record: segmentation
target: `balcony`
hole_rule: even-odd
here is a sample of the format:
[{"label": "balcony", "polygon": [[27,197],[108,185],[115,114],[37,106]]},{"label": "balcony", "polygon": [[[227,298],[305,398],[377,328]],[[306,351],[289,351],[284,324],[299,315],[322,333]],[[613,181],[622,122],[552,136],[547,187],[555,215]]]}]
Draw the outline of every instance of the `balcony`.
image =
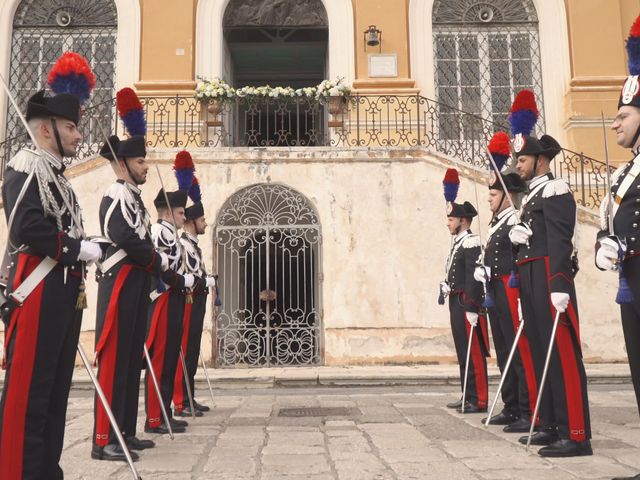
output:
[{"label": "balcony", "polygon": [[[506,128],[474,114],[467,113],[418,95],[392,95],[372,96],[354,95],[346,99],[337,98],[321,103],[302,97],[287,98],[253,97],[238,98],[215,109],[186,96],[158,97],[141,97],[147,120],[147,144],[150,149],[205,147],[300,147],[331,146],[338,148],[371,147],[412,147],[429,149],[475,167],[487,168],[486,143],[495,131]],[[564,149],[552,164],[554,175],[568,180],[578,204],[591,209],[597,208],[606,190],[606,164],[583,154]],[[79,151],[79,158],[89,158],[97,153],[104,139],[102,130],[122,136],[124,133],[113,100],[90,108],[84,112],[81,128],[86,138]],[[0,159],[3,171],[8,159],[28,141],[24,133],[0,142]]]}]

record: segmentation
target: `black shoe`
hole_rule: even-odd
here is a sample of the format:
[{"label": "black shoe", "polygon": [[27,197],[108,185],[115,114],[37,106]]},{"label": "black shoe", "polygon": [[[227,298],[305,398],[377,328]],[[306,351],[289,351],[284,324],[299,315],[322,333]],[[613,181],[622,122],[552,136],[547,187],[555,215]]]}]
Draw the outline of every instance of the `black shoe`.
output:
[{"label": "black shoe", "polygon": [[174,429],[178,427],[183,428],[187,427],[189,425],[188,422],[187,422],[183,420],[179,420],[174,418],[170,418],[169,421],[172,428]]},{"label": "black shoe", "polygon": [[538,454],[543,457],[564,457],[587,456],[594,455],[591,446],[589,439],[581,442],[568,439],[560,439],[550,445],[542,448],[538,451]]},{"label": "black shoe", "polygon": [[[165,424],[161,423],[158,427],[151,427],[145,424],[144,430],[146,433],[165,434],[170,434],[169,430]],[[174,426],[172,423],[172,433],[183,433],[187,430],[182,426]]]},{"label": "black shoe", "polygon": [[447,404],[446,407],[451,409],[455,409],[460,408],[460,407],[462,404],[462,399],[459,400],[454,402],[452,402]]},{"label": "black shoe", "polygon": [[[190,417],[192,416],[190,407],[184,407],[182,411],[177,411],[179,410],[174,409],[174,416],[185,417]],[[198,410],[194,405],[195,413],[195,417],[202,417],[203,415],[202,411]]]},{"label": "black shoe", "polygon": [[531,425],[529,420],[525,418],[520,418],[514,422],[504,427],[503,431],[507,433],[529,433]]},{"label": "black shoe", "polygon": [[[103,447],[98,446],[94,444],[92,447],[91,456],[92,459],[100,460],[117,461],[127,461],[124,451],[119,444],[109,444]],[[130,452],[131,459],[135,462],[140,458],[135,452]]]},{"label": "black shoe", "polygon": [[210,411],[210,407],[207,406],[199,403],[194,399],[193,401],[194,403],[194,408],[199,411],[202,412],[206,412]]},{"label": "black shoe", "polygon": [[[531,438],[531,445],[541,446],[545,446],[550,445],[557,441],[558,437],[555,432],[539,431],[541,432],[534,433]],[[519,438],[519,442],[525,445],[527,444],[528,436],[523,436]]]},{"label": "black shoe", "polygon": [[[495,415],[491,418],[490,425],[510,425],[518,420],[518,416],[513,414],[505,413],[504,411],[499,414]],[[487,424],[486,423],[487,418],[483,418],[482,421],[483,424]]]},{"label": "black shoe", "polygon": [[486,413],[487,411],[487,407],[479,407],[475,405],[468,402],[465,402],[465,407],[463,412],[461,407],[460,407],[455,410],[459,413]]},{"label": "black shoe", "polygon": [[142,450],[151,448],[155,447],[155,442],[151,441],[153,440],[140,439],[134,436],[133,437],[129,437],[125,439],[127,446],[130,450]]},{"label": "black shoe", "polygon": [[611,480],[640,480],[640,474],[637,474],[637,475],[630,477],[616,477]]}]

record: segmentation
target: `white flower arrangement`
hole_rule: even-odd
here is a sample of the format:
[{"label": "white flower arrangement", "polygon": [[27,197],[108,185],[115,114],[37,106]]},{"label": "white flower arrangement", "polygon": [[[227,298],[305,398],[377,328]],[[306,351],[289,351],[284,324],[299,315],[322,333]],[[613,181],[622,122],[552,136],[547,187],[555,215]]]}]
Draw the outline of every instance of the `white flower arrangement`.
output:
[{"label": "white flower arrangement", "polygon": [[324,80],[317,86],[316,91],[316,98],[319,100],[323,100],[329,97],[347,97],[351,94],[351,89],[343,83],[344,79],[339,77],[336,81]]},{"label": "white flower arrangement", "polygon": [[223,101],[230,101],[236,98],[255,97],[281,99],[294,98],[305,98],[311,101],[321,102],[330,97],[348,97],[351,92],[350,88],[343,84],[343,78],[339,78],[334,81],[324,80],[318,85],[314,87],[305,87],[297,89],[290,87],[272,87],[268,85],[259,87],[247,86],[237,89],[230,86],[223,80],[216,78],[212,80],[199,79],[194,94],[194,98],[200,101],[209,101],[215,99]]},{"label": "white flower arrangement", "polygon": [[235,89],[234,89],[223,80],[216,78],[211,80],[201,79],[198,82],[194,94],[194,98],[201,101],[209,101],[213,100],[228,101],[232,100],[236,95]]}]

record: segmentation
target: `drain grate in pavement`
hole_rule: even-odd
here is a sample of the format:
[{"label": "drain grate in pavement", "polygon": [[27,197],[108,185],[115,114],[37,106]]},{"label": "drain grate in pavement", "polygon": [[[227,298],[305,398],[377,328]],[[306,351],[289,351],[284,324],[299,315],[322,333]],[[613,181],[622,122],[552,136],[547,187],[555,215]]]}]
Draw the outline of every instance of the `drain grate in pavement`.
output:
[{"label": "drain grate in pavement", "polygon": [[288,408],[280,409],[277,416],[284,417],[317,417],[340,416],[348,416],[360,413],[357,409],[345,407],[301,407],[297,408]]}]

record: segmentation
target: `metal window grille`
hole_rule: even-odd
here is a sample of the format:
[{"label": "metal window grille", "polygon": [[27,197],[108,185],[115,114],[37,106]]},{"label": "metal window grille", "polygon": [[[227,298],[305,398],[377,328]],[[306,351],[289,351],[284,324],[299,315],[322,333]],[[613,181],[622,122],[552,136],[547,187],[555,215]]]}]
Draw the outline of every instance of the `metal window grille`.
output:
[{"label": "metal window grille", "polygon": [[[61,54],[70,50],[79,53],[88,59],[96,76],[96,87],[87,107],[97,107],[105,104],[105,119],[111,118],[111,100],[114,95],[117,22],[116,4],[111,0],[23,0],[17,9],[14,18],[11,51],[11,59],[8,83],[20,106],[25,106],[28,99],[35,92],[45,87],[48,73],[53,64]],[[86,119],[80,127],[84,134],[86,144],[99,143],[102,136],[99,129],[95,123],[99,117],[94,114],[90,119]],[[26,135],[12,106],[7,109],[6,138],[10,139]],[[15,148],[19,148],[23,142],[14,142]]]},{"label": "metal window grille", "polygon": [[[434,5],[434,46],[437,100],[441,103],[438,129],[441,138],[448,140],[482,140],[483,131],[481,118],[489,119],[497,125],[508,124],[507,118],[513,98],[522,89],[531,89],[535,92],[541,114],[537,127],[542,131],[544,127],[541,66],[537,16],[530,0],[498,0],[480,4],[475,0],[463,0],[447,1],[438,0]],[[473,114],[461,116],[458,110]]]}]

